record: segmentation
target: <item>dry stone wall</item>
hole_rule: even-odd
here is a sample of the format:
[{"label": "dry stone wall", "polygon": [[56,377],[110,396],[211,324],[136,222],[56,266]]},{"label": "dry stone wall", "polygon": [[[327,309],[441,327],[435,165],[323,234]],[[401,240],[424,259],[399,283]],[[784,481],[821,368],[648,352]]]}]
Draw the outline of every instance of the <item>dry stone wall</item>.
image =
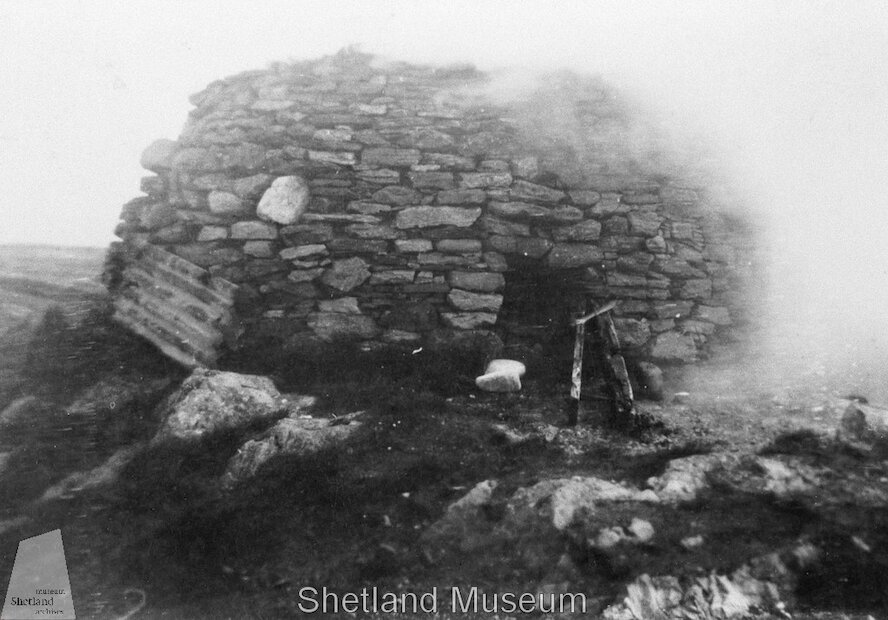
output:
[{"label": "dry stone wall", "polygon": [[157,175],[142,179],[143,195],[125,204],[116,234],[122,238],[118,253],[148,242],[207,270],[210,275],[238,285],[237,311],[247,339],[260,332],[327,341],[356,340],[368,343],[420,343],[434,332],[495,329],[508,276],[515,270],[533,268],[544,274],[570,270],[593,300],[620,299],[616,323],[624,342],[641,356],[662,361],[691,361],[710,337],[742,318],[741,296],[751,238],[747,226],[707,203],[706,190],[661,174],[638,171],[619,147],[623,118],[604,89],[573,105],[586,128],[606,127],[606,140],[590,140],[593,163],[557,135],[547,136],[546,124],[522,118],[520,105],[492,104],[483,93],[492,80],[470,66],[440,68],[378,62],[367,55],[345,52],[318,61],[280,65],[219,80],[191,98],[194,108],[178,141],[160,140],[147,147],[140,163]]}]

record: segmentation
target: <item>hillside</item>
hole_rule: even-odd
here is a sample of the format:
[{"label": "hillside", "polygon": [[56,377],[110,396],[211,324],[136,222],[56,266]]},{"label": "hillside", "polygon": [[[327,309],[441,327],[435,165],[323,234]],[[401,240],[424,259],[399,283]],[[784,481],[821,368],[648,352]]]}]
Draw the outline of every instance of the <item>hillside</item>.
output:
[{"label": "hillside", "polygon": [[[53,248],[4,248],[3,301],[7,305],[6,364],[14,383],[2,392],[0,415],[0,574],[9,574],[18,541],[61,528],[78,618],[118,619],[136,610],[143,618],[311,618],[302,587],[328,588],[342,595],[368,587],[395,594],[437,592],[438,615],[377,611],[323,614],[335,618],[496,618],[504,615],[450,610],[449,592],[526,592],[536,598],[578,592],[588,600],[587,613],[529,611],[525,617],[647,620],[677,618],[777,618],[865,620],[888,610],[888,534],[880,517],[888,505],[888,472],[885,441],[842,422],[845,410],[879,412],[824,390],[793,387],[777,392],[739,380],[730,351],[689,375],[672,373],[664,402],[638,402],[649,427],[631,435],[608,428],[597,414],[602,403],[589,393],[582,424],[566,426],[567,377],[531,367],[521,393],[487,394],[473,387],[479,360],[416,352],[357,363],[348,348],[326,347],[306,366],[287,366],[272,358],[240,361],[266,367],[271,379],[228,373],[207,375],[243,386],[225,396],[224,382],[208,390],[179,367],[109,320],[109,306],[96,281],[102,251]],[[214,405],[201,413],[208,418],[234,406],[247,421],[189,442],[162,439],[183,402],[202,390]],[[310,434],[280,435],[271,456],[234,485],[223,482],[248,445],[258,446],[275,428],[352,428],[344,442],[313,446]],[[303,403],[272,411],[272,418],[254,418],[264,402]]]},{"label": "hillside", "polygon": [[0,399],[17,386],[17,375],[25,353],[24,347],[44,312],[52,306],[58,307],[63,314],[73,320],[84,313],[91,302],[105,294],[100,278],[106,249],[92,248],[28,245],[0,245]]}]

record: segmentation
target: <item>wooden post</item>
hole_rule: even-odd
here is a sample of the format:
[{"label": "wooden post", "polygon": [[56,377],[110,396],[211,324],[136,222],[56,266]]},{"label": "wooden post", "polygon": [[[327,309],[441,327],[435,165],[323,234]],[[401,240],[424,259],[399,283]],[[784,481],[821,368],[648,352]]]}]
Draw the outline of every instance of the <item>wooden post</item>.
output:
[{"label": "wooden post", "polygon": [[585,323],[576,323],[576,333],[573,356],[573,363],[571,379],[570,401],[569,405],[570,409],[568,413],[568,424],[572,426],[576,425],[579,418],[580,404],[582,381],[582,370],[584,350],[585,332]]},{"label": "wooden post", "polygon": [[616,307],[617,303],[612,301],[606,304],[600,308],[594,310],[580,317],[575,320],[575,324],[579,325],[579,324],[588,322],[591,319],[608,312]]},{"label": "wooden post", "polygon": [[611,315],[607,313],[601,317],[600,326],[602,334],[607,345],[606,357],[612,370],[615,381],[614,389],[615,401],[615,407],[620,418],[620,423],[634,423],[636,415],[634,404],[634,396],[624,358],[623,358],[616,329]]},{"label": "wooden post", "polygon": [[572,367],[570,396],[568,405],[569,409],[568,414],[568,425],[573,426],[577,424],[581,407],[582,368],[583,364],[585,337],[585,320],[582,319],[586,309],[586,302],[582,300],[577,303],[576,309],[578,315],[581,315],[579,319],[575,320],[575,328],[576,328]]}]

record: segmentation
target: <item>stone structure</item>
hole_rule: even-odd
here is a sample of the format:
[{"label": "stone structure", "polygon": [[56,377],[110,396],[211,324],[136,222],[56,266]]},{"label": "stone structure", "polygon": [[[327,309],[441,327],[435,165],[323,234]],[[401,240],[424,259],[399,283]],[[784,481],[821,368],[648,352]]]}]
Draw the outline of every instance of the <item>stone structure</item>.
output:
[{"label": "stone structure", "polygon": [[143,195],[125,205],[117,232],[122,239],[108,268],[113,291],[140,285],[120,276],[147,243],[206,270],[202,281],[237,285],[233,311],[240,325],[240,342],[270,330],[284,340],[295,338],[418,346],[433,333],[494,329],[525,337],[570,314],[577,298],[620,300],[615,319],[624,344],[639,357],[662,361],[691,361],[716,332],[742,318],[741,296],[751,239],[748,227],[713,204],[704,188],[684,181],[632,145],[633,122],[615,94],[599,81],[570,75],[549,76],[540,89],[503,103],[497,79],[466,66],[439,68],[380,62],[367,55],[347,51],[315,61],[280,65],[219,80],[190,99],[195,106],[178,141],[158,140],[143,153],[142,165],[157,174],[143,179]]}]

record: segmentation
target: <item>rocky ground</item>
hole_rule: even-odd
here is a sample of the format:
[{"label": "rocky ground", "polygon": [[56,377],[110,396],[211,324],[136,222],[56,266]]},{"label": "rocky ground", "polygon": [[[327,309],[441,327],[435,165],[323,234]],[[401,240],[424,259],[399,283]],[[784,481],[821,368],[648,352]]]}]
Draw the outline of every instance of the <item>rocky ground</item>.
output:
[{"label": "rocky ground", "polygon": [[608,429],[595,420],[598,401],[589,398],[586,424],[566,427],[565,384],[530,367],[522,393],[489,395],[474,388],[473,377],[482,370],[472,359],[421,354],[356,363],[351,350],[332,350],[314,366],[282,367],[264,377],[212,372],[187,373],[108,321],[108,308],[100,296],[86,296],[78,312],[54,311],[32,327],[13,382],[0,391],[0,571],[9,573],[18,540],[60,527],[79,618],[118,618],[136,607],[141,618],[299,618],[299,589],[306,586],[352,591],[375,586],[382,592],[442,592],[437,617],[454,617],[445,594],[452,587],[543,594],[584,593],[587,614],[480,612],[475,617],[732,618],[883,618],[888,614],[888,466],[883,411],[801,375],[797,384],[778,385],[736,379],[736,360],[721,354],[695,374],[668,372],[666,399],[638,404],[650,424],[632,435]]}]

